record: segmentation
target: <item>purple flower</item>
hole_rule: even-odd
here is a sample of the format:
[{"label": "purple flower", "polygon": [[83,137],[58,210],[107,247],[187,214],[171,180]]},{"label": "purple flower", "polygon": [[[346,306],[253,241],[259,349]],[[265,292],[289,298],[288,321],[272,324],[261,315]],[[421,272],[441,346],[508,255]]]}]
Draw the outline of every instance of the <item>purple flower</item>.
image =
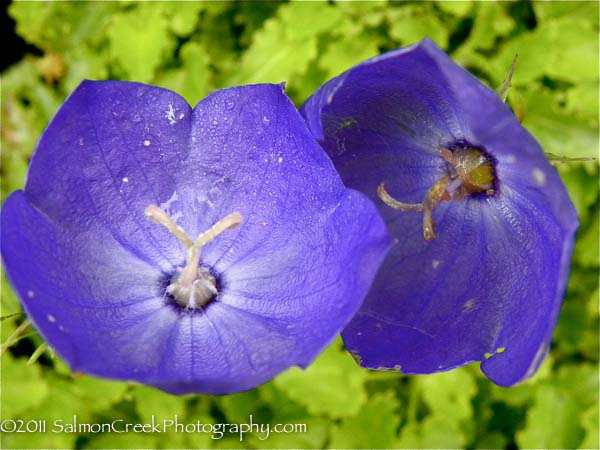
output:
[{"label": "purple flower", "polygon": [[307,101],[302,110],[313,133],[320,139],[348,187],[362,191],[376,202],[395,241],[361,309],[342,334],[347,347],[365,368],[394,369],[410,374],[432,373],[451,369],[474,361],[483,361],[481,369],[495,383],[508,387],[532,375],[547,353],[565,289],[577,220],[575,211],[557,172],[548,162],[541,148],[494,92],[456,64],[428,38],[418,44],[372,58],[326,83]]},{"label": "purple flower", "polygon": [[105,377],[139,381],[173,393],[201,392],[221,394],[253,388],[293,365],[307,366],[355,314],[391,242],[377,210],[364,195],[345,188],[326,154],[318,146],[280,85],[242,86],[215,92],[192,109],[177,93],[136,83],[87,81],[69,97],[43,135],[33,156],[25,190],[13,193],[2,210],[2,252],[8,273],[28,315],[47,340],[74,370]]}]

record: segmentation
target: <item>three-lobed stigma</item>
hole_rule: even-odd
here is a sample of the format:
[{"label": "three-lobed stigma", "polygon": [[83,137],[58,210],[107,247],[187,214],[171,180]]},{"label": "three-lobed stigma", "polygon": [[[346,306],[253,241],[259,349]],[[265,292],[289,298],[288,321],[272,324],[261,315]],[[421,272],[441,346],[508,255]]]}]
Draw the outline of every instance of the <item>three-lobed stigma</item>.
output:
[{"label": "three-lobed stigma", "polygon": [[451,150],[445,148],[439,149],[439,155],[447,162],[446,175],[442,176],[428,191],[423,202],[415,204],[401,202],[397,200],[386,191],[384,182],[380,183],[377,190],[379,198],[387,205],[394,209],[402,211],[423,211],[423,234],[426,241],[436,238],[435,225],[432,215],[434,210],[443,201],[457,200],[473,194],[482,193],[489,196],[493,195],[496,178],[493,161],[480,149],[466,145],[458,145]]}]

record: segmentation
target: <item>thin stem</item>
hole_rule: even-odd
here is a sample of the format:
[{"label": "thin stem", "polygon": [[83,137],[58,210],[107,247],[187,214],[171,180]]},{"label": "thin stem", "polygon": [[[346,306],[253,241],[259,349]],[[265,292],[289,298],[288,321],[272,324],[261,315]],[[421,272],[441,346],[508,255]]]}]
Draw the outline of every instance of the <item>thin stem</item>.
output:
[{"label": "thin stem", "polygon": [[27,362],[27,365],[31,365],[35,363],[47,349],[48,347],[47,343],[42,343],[34,352],[31,356]]},{"label": "thin stem", "polygon": [[570,157],[562,156],[546,152],[546,156],[549,161],[554,161],[559,163],[574,162],[579,162],[594,161],[598,158],[592,157]]},{"label": "thin stem", "polygon": [[29,319],[27,319],[19,325],[15,330],[0,347],[0,355],[5,353],[8,348],[18,341],[20,336],[32,323]]}]

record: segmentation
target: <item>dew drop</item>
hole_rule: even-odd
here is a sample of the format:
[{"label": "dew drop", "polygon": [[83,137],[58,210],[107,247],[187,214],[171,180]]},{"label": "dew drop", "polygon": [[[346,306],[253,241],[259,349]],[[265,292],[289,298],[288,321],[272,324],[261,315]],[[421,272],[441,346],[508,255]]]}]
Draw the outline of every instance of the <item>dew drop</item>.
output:
[{"label": "dew drop", "polygon": [[52,315],[50,313],[47,317],[48,321],[52,323],[56,322],[56,318]]},{"label": "dew drop", "polygon": [[33,290],[29,290],[28,292],[27,290],[27,294],[28,298],[34,298],[35,296],[35,292]]},{"label": "dew drop", "polygon": [[124,183],[128,183],[129,181],[128,177],[123,177],[122,180]]},{"label": "dew drop", "polygon": [[270,118],[266,117],[268,116],[263,116],[263,118],[262,119],[265,124],[269,124],[270,122]]},{"label": "dew drop", "polygon": [[281,157],[278,158],[278,162],[280,165],[283,161],[283,158]]},{"label": "dew drop", "polygon": [[149,147],[151,145],[151,141],[149,140],[144,140],[143,144],[145,147]]}]

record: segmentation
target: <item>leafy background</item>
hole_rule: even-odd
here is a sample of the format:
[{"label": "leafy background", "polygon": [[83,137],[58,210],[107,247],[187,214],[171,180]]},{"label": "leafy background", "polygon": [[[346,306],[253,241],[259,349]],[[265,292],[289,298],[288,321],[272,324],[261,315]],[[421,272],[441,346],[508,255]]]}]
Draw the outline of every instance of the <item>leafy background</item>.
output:
[{"label": "leafy background", "polygon": [[[298,106],[324,81],[356,63],[384,51],[415,42],[427,35],[492,88],[500,84],[516,52],[520,57],[508,99],[515,112],[550,153],[570,157],[595,156],[598,152],[598,2],[520,2],[507,3],[485,2],[362,3],[170,2],[21,2],[10,4],[9,13],[16,23],[16,32],[31,45],[26,55],[2,73],[1,145],[2,199],[23,185],[28,159],[40,134],[66,96],[84,79],[129,79],[163,86],[181,93],[192,105],[214,89],[237,84],[287,81],[288,92]],[[259,423],[307,423],[307,434],[277,434],[264,441],[250,434],[241,444],[236,435],[217,440],[201,434],[2,434],[1,447],[118,448],[133,447],[300,448],[339,447],[598,448],[598,265],[598,162],[556,164],[571,194],[581,221],[575,251],[571,279],[550,355],[534,378],[512,389],[499,388],[485,379],[475,364],[442,374],[422,376],[367,372],[358,368],[336,340],[306,372],[294,368],[268,384],[248,392],[224,397],[201,396],[175,397],[147,387],[71,374],[63,361],[46,353],[32,366],[25,362],[42,340],[32,332],[2,356],[2,418],[68,420],[75,412],[82,421],[103,423],[120,417],[131,422],[146,422],[151,414],[168,419],[176,412],[182,421],[246,422],[250,412]],[[19,303],[5,279],[2,285],[2,316],[20,312]],[[17,314],[2,321],[2,342],[24,318]]]}]

